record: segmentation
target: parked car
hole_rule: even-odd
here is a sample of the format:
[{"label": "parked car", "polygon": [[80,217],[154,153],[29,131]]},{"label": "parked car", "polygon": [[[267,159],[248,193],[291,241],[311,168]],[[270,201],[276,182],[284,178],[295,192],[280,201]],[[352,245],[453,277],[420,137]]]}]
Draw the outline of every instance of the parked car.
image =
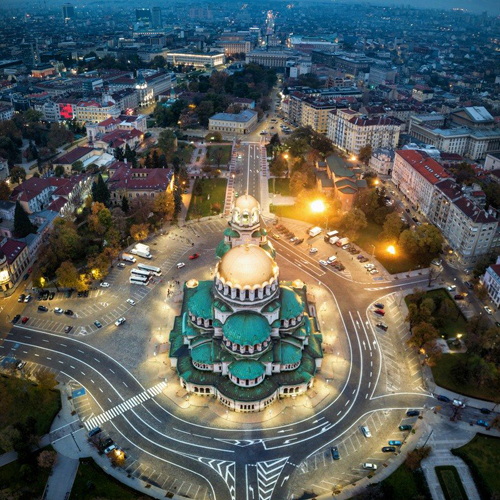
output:
[{"label": "parked car", "polygon": [[324,260],[320,260],[319,263],[320,265],[324,266],[328,266],[328,262]]},{"label": "parked car", "polygon": [[108,437],[109,438],[105,439],[101,446],[102,446],[103,449],[105,449],[112,445],[114,443],[112,439]]},{"label": "parked car", "polygon": [[54,309],[54,313],[58,314],[62,314],[64,312],[62,308],[57,307]]},{"label": "parked car", "polygon": [[193,260],[199,258],[199,254],[197,253],[195,253],[189,256],[190,261],[191,260]]},{"label": "parked car", "polygon": [[295,240],[294,244],[297,245],[298,245],[304,242],[304,238],[299,238]]},{"label": "parked car", "polygon": [[488,422],[481,419],[479,420],[477,420],[476,423],[478,425],[486,428],[489,427],[489,423]]},{"label": "parked car", "polygon": [[41,305],[38,306],[38,311],[43,312],[47,312],[48,310],[49,309],[45,306]]},{"label": "parked car", "polygon": [[382,447],[382,452],[396,452],[396,448],[393,446],[384,446],[386,447]]},{"label": "parked car", "polygon": [[331,450],[331,452],[333,460],[339,460],[340,458],[339,452],[337,447],[332,447]]},{"label": "parked car", "polygon": [[449,287],[448,285],[446,289],[450,292],[457,290],[456,289],[456,285],[450,285]]},{"label": "parked car", "polygon": [[403,424],[398,427],[400,431],[410,431],[412,429],[412,425],[407,424]]},{"label": "parked car", "polygon": [[368,427],[369,426],[361,426],[360,429],[362,433],[363,433],[366,438],[370,438],[372,436],[370,431]]},{"label": "parked car", "polygon": [[480,411],[482,414],[491,414],[491,410],[490,410],[487,408],[481,408]]},{"label": "parked car", "polygon": [[29,294],[24,298],[24,302],[27,303],[30,301],[32,297],[31,294]]},{"label": "parked car", "polygon": [[74,312],[72,310],[68,309],[69,310],[65,310],[64,313],[65,315],[72,316],[74,315]]},{"label": "parked car", "polygon": [[179,269],[185,267],[185,263],[181,262],[177,264],[177,268]]},{"label": "parked car", "polygon": [[464,285],[468,288],[471,289],[473,288],[473,284],[472,283],[468,281],[464,281]]},{"label": "parked car", "polygon": [[331,256],[327,259],[328,264],[329,263],[330,264],[334,263],[337,259],[337,257],[333,255]]},{"label": "parked car", "polygon": [[126,322],[126,318],[124,317],[122,317],[118,319],[115,322],[115,326],[119,326],[125,323]]},{"label": "parked car", "polygon": [[16,314],[12,320],[12,323],[15,324],[18,322],[21,317],[20,313],[19,315],[18,313],[17,316]]},{"label": "parked car", "polygon": [[378,309],[372,311],[374,312],[374,313],[380,316],[384,316],[385,315],[385,311]]},{"label": "parked car", "polygon": [[388,331],[388,325],[384,324],[386,323],[379,322],[381,323],[377,323],[376,326],[377,327],[385,331]]},{"label": "parked car", "polygon": [[117,264],[117,267],[120,268],[124,268],[126,267],[124,263],[122,262],[121,262]]},{"label": "parked car", "polygon": [[464,300],[465,298],[464,296],[460,294],[456,294],[455,296],[454,294],[454,299],[457,300]]},{"label": "parked car", "polygon": [[29,321],[29,317],[23,317],[21,321],[23,323],[21,324],[25,324]]},{"label": "parked car", "polygon": [[309,249],[309,253],[312,254],[313,254],[318,252],[318,249],[314,247],[313,247]]},{"label": "parked car", "polygon": [[488,315],[492,315],[493,312],[489,306],[484,306],[484,308],[486,312]]},{"label": "parked car", "polygon": [[421,413],[417,410],[408,410],[406,413],[406,414],[408,417],[419,416],[420,414]]},{"label": "parked car", "polygon": [[54,293],[53,291],[49,293],[48,298],[49,300],[53,300],[55,296],[55,291]]},{"label": "parked car", "polygon": [[73,327],[69,325],[65,327],[64,331],[66,334],[70,332],[71,331]]},{"label": "parked car", "polygon": [[374,306],[375,307],[379,309],[384,309],[384,304],[382,303],[375,303]]},{"label": "parked car", "polygon": [[26,365],[26,361],[18,360],[15,365],[17,370],[22,370],[22,368]]},{"label": "parked car", "polygon": [[92,437],[100,433],[101,432],[101,428],[99,427],[97,427],[88,432],[89,437]]},{"label": "parked car", "polygon": [[399,440],[389,440],[388,443],[390,446],[401,446],[402,444],[403,443]]},{"label": "parked car", "polygon": [[453,399],[453,403],[452,401],[453,406],[455,406],[461,408],[465,408],[466,406],[466,404],[462,401],[457,399]]},{"label": "parked car", "polygon": [[129,298],[129,299],[126,300],[126,302],[133,306],[137,305],[136,304],[136,302],[134,300]]},{"label": "parked car", "polygon": [[112,444],[112,445],[105,449],[104,450],[104,454],[106,454],[106,455],[110,453],[111,452],[116,449],[116,445],[114,444]]},{"label": "parked car", "polygon": [[95,322],[94,320],[94,324],[98,329],[102,328],[102,324],[97,320]]},{"label": "parked car", "polygon": [[437,398],[440,401],[448,403],[452,400],[446,396],[442,395],[438,395]]},{"label": "parked car", "polygon": [[377,466],[376,464],[368,463],[363,463],[362,468],[368,470],[377,470]]},{"label": "parked car", "polygon": [[110,286],[110,284],[106,282],[101,282],[100,285],[100,287],[107,288],[111,287]]}]

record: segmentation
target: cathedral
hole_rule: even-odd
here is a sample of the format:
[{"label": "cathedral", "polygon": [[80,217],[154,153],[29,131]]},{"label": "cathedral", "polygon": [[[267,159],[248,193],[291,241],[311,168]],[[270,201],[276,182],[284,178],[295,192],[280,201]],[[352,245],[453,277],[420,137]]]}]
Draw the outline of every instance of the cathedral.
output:
[{"label": "cathedral", "polygon": [[312,387],[315,373],[320,369],[323,356],[321,335],[314,305],[308,297],[306,285],[300,280],[280,282],[279,269],[274,259],[275,250],[267,238],[267,231],[261,227],[260,206],[256,199],[248,195],[236,197],[228,227],[224,232],[224,238],[216,249],[217,262],[213,280],[203,281],[191,280],[185,283],[181,314],[177,316],[170,334],[170,354],[171,366],[176,369],[182,386],[190,393],[214,396],[230,409],[241,412],[254,412],[263,410],[279,398],[302,394]]}]

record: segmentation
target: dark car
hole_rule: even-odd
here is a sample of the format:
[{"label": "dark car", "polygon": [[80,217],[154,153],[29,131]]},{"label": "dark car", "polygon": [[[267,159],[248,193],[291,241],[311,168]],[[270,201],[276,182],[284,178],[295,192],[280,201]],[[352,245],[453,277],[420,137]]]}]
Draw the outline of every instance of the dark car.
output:
[{"label": "dark car", "polygon": [[417,410],[408,410],[406,413],[407,416],[410,417],[415,416],[419,416],[420,412]]},{"label": "dark car", "polygon": [[99,329],[102,328],[102,324],[98,321],[96,321],[98,320],[94,321],[94,325]]},{"label": "dark car", "polygon": [[375,303],[374,306],[379,309],[384,309],[384,304],[380,303]]},{"label": "dark car", "polygon": [[29,277],[30,275],[27,273],[26,273],[23,278],[23,281],[26,281]]},{"label": "dark car", "polygon": [[52,291],[52,293],[51,291],[48,297],[49,300],[53,300],[55,296],[55,292]]},{"label": "dark car", "polygon": [[18,322],[21,317],[20,313],[19,315],[18,313],[17,316],[16,314],[12,320],[12,323],[15,324]]},{"label": "dark car", "polygon": [[86,297],[86,299],[89,295],[89,290],[85,290],[84,293],[84,297]]},{"label": "dark car", "polygon": [[460,294],[456,294],[455,296],[454,294],[454,299],[457,300],[464,300],[465,298],[464,296]]},{"label": "dark car", "polygon": [[296,245],[298,245],[304,242],[304,238],[300,238],[298,239],[293,243]]},{"label": "dark car", "polygon": [[38,306],[38,311],[43,312],[47,312],[48,310],[49,309],[45,306],[41,305]]},{"label": "dark car", "polygon": [[72,310],[68,309],[69,310],[65,310],[64,313],[65,315],[72,316],[74,315],[74,312]]},{"label": "dark car", "polygon": [[49,299],[50,295],[49,291],[44,291],[41,296],[41,300],[45,300]]},{"label": "dark car", "polygon": [[443,395],[438,395],[437,398],[439,401],[445,402],[447,403],[451,401],[450,398],[447,397]]},{"label": "dark car", "polygon": [[79,298],[83,296],[83,292],[81,291],[77,293],[77,297],[79,297]]},{"label": "dark car", "polygon": [[400,425],[399,428],[400,431],[410,431],[412,429],[412,425],[406,424],[402,425]]},{"label": "dark car", "polygon": [[491,412],[492,411],[487,408],[481,408],[480,411],[482,414],[487,414],[487,415],[491,413]]},{"label": "dark car", "polygon": [[21,294],[18,298],[18,302],[24,302],[25,296],[25,294]]},{"label": "dark car", "polygon": [[376,327],[381,329],[385,331],[388,331],[388,325],[387,325],[384,323],[378,323],[377,322]]},{"label": "dark car", "polygon": [[386,447],[382,447],[382,452],[396,452],[396,448],[393,446],[384,446]]},{"label": "dark car", "polygon": [[73,327],[69,325],[65,327],[64,331],[65,333],[69,333],[72,329]]},{"label": "dark car", "polygon": [[331,450],[331,452],[333,460],[339,460],[340,458],[339,452],[337,447],[332,447]]},{"label": "dark car", "polygon": [[113,440],[111,438],[107,438],[101,445],[104,450],[113,444]]},{"label": "dark car", "polygon": [[464,282],[464,283],[467,288],[471,289],[473,288],[473,284],[471,282],[467,281]]},{"label": "dark car", "polygon": [[99,427],[97,427],[88,432],[89,437],[92,437],[100,433],[101,432],[101,428]]}]

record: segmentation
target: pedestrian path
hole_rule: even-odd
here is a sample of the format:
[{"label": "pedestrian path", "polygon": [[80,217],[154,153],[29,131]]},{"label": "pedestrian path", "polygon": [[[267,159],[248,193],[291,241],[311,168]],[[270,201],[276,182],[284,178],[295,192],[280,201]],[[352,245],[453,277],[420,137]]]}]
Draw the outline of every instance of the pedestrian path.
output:
[{"label": "pedestrian path", "polygon": [[114,407],[97,416],[90,418],[84,422],[86,429],[90,430],[110,420],[156,396],[162,392],[167,385],[167,383],[163,381]]}]

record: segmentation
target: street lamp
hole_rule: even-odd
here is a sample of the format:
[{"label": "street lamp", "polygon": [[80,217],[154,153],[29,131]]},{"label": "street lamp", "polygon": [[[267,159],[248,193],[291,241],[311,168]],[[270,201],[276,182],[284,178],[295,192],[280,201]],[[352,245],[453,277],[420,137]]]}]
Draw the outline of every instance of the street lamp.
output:
[{"label": "street lamp", "polygon": [[389,245],[387,248],[387,252],[392,255],[396,255],[396,250],[394,245]]},{"label": "street lamp", "polygon": [[325,203],[320,199],[311,202],[310,207],[312,212],[317,213],[321,213],[325,211],[326,209]]}]

